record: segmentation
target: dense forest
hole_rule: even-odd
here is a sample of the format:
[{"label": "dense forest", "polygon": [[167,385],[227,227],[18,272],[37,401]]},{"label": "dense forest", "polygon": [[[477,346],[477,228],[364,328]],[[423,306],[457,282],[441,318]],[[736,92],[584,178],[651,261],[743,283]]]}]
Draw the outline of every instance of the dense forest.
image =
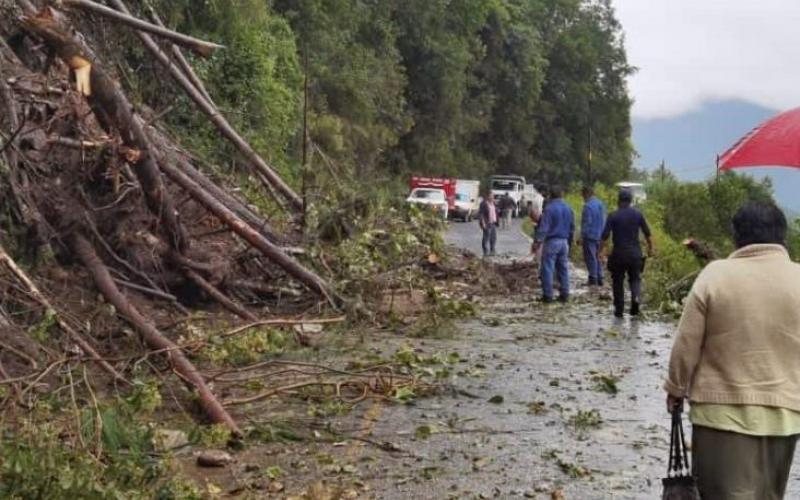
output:
[{"label": "dense forest", "polygon": [[[629,173],[632,155],[629,113],[631,103],[625,79],[634,70],[626,61],[622,33],[609,0],[410,0],[405,2],[365,0],[168,0],[156,5],[166,23],[180,30],[227,45],[209,60],[194,60],[217,104],[265,156],[269,157],[294,184],[300,186],[304,151],[312,174],[328,162],[361,178],[384,180],[413,172],[482,177],[494,172],[520,173],[542,184],[586,181],[615,182]],[[234,154],[219,144],[211,125],[197,125],[186,97],[164,91],[156,64],[131,43],[129,82],[135,82],[142,99],[161,109],[174,106],[164,117],[183,134],[182,140],[217,164],[234,164]],[[302,141],[305,122],[309,141]]]}]

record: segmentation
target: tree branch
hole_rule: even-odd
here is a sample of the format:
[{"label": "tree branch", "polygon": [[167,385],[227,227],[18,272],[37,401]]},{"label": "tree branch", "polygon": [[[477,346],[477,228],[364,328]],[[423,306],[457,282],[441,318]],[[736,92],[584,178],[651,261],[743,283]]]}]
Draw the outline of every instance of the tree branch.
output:
[{"label": "tree branch", "polygon": [[132,16],[127,13],[123,13],[92,1],[90,0],[60,0],[59,3],[67,7],[72,7],[90,11],[108,18],[122,23],[137,30],[144,31],[160,37],[164,38],[188,48],[199,55],[206,57],[210,56],[216,49],[224,48],[224,46],[219,44],[198,39],[142,20]]}]

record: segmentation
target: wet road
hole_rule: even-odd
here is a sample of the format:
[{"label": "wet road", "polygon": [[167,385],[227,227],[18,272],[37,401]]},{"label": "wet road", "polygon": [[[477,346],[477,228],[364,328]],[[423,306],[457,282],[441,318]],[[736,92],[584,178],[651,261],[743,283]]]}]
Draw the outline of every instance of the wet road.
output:
[{"label": "wet road", "polygon": [[[241,464],[266,462],[288,471],[285,498],[454,499],[521,498],[588,500],[659,498],[668,455],[669,424],[662,387],[675,323],[653,318],[614,320],[606,292],[591,292],[577,284],[571,304],[546,306],[534,302],[531,296],[484,298],[477,317],[459,322],[455,334],[441,338],[413,338],[380,330],[362,338],[378,358],[387,359],[400,349],[412,348],[418,357],[448,359],[447,364],[425,365],[431,370],[444,370],[448,391],[405,405],[375,401],[363,403],[331,425],[343,436],[339,442],[306,441],[290,450],[279,443],[250,450],[238,458]],[[501,233],[497,259],[527,258],[530,241],[519,230],[519,220],[515,228]],[[451,223],[446,241],[480,253],[478,224]],[[794,468],[786,498],[800,498],[800,469]],[[320,487],[339,488],[340,496],[308,493],[307,481],[317,481]],[[585,275],[574,269],[574,284],[584,281]],[[280,421],[279,415],[270,412],[270,424]]]},{"label": "wet road", "polygon": [[[457,338],[420,340],[414,344],[420,353],[457,353],[460,360],[452,369],[458,393],[424,400],[417,405],[388,408],[377,417],[366,412],[372,439],[394,443],[412,453],[412,457],[385,456],[362,472],[377,498],[455,498],[628,499],[659,498],[668,455],[669,418],[665,412],[662,386],[675,324],[659,320],[616,320],[611,316],[608,296],[592,294],[578,286],[575,301],[567,306],[542,306],[526,300],[484,303],[479,318],[462,323]],[[520,221],[515,221],[514,229],[499,231],[498,252],[504,258],[523,258],[528,255],[529,239],[519,231]],[[446,241],[480,254],[480,234],[477,224],[452,223]],[[800,498],[800,475],[796,466],[786,498]],[[382,339],[388,350],[408,343],[407,339]],[[573,272],[575,282],[586,278],[578,272]]]},{"label": "wet road", "polygon": [[[530,250],[531,239],[522,232],[522,219],[512,219],[512,228],[504,229],[497,228],[497,241],[496,248],[497,258],[527,258]],[[451,221],[445,236],[446,243],[464,249],[468,250],[476,255],[482,255],[481,241],[482,233],[477,221],[468,222]]]}]

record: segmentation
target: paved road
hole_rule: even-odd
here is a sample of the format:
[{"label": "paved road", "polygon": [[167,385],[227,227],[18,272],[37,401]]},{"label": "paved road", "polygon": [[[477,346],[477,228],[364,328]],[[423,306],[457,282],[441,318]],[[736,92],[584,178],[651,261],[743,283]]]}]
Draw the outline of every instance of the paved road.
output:
[{"label": "paved road", "polygon": [[[499,258],[525,258],[529,256],[531,238],[522,233],[522,219],[513,219],[511,229],[497,229],[497,240],[496,251]],[[470,251],[476,255],[482,255],[481,241],[482,233],[477,221],[467,223],[463,222],[451,221],[445,236],[446,243]]]}]

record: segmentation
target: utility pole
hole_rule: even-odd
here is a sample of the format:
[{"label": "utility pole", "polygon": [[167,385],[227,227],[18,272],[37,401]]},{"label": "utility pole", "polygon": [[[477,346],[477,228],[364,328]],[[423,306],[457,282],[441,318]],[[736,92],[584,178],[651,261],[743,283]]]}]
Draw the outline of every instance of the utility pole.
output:
[{"label": "utility pole", "polygon": [[591,119],[587,130],[587,150],[587,177],[588,185],[593,185],[592,158],[592,138]]},{"label": "utility pole", "polygon": [[662,159],[659,169],[660,175],[660,179],[662,183],[665,181],[666,177],[666,172],[665,161],[666,160]]},{"label": "utility pole", "polygon": [[302,160],[301,175],[303,210],[302,219],[302,226],[306,228],[306,218],[308,206],[308,194],[307,177],[309,168],[308,161],[308,144],[309,142],[308,129],[308,49],[307,44],[304,44],[304,48],[303,55],[304,63],[303,114]]}]

